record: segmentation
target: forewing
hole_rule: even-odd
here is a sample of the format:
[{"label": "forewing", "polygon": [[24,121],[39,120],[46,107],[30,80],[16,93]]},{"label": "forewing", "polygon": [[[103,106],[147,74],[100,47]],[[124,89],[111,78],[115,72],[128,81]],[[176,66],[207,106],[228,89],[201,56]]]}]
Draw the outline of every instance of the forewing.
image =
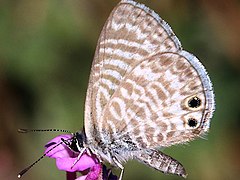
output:
[{"label": "forewing", "polygon": [[177,53],[163,53],[153,56],[137,65],[124,79],[106,107],[101,122],[103,125],[101,134],[106,134],[110,131],[112,141],[126,137],[130,137],[131,141],[136,144],[139,148],[153,148],[169,146],[175,144],[187,142],[196,137],[201,135],[209,129],[210,119],[214,110],[214,97],[210,80],[204,68],[196,57],[185,51]]},{"label": "forewing", "polygon": [[110,15],[104,26],[99,39],[91,71],[85,106],[85,129],[86,135],[89,141],[93,140],[98,134],[101,124],[99,121],[107,104],[126,75],[141,62],[156,54],[167,52],[176,52],[181,50],[181,46],[180,43],[166,22],[161,19],[157,14],[143,5],[129,0],[122,0],[115,8]]}]

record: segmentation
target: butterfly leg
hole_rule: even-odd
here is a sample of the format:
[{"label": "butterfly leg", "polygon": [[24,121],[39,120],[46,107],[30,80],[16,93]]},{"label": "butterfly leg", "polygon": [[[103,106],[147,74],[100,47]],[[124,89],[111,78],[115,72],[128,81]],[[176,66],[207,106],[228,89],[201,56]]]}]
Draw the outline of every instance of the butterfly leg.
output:
[{"label": "butterfly leg", "polygon": [[113,158],[114,163],[121,169],[121,173],[120,174],[119,180],[122,180],[124,169],[123,165],[115,158]]},{"label": "butterfly leg", "polygon": [[73,168],[73,167],[80,159],[82,155],[86,149],[87,148],[83,148],[83,150],[82,148],[77,158],[74,162],[72,166],[70,167]]},{"label": "butterfly leg", "polygon": [[[85,147],[81,149],[80,147],[77,148],[82,150],[80,151],[78,156],[76,160],[74,162],[71,168],[73,168],[73,167],[80,159],[82,155],[87,148]],[[71,151],[76,152],[74,150],[70,148],[70,143],[64,139],[63,138],[61,139],[66,145],[67,146],[68,146],[70,150],[73,150]]]},{"label": "butterfly leg", "polygon": [[184,177],[185,179],[187,175],[185,170],[182,164],[176,160],[160,151],[154,150],[149,150],[143,151],[134,156],[136,159],[141,162],[151,167],[164,173],[171,174],[175,174]]}]

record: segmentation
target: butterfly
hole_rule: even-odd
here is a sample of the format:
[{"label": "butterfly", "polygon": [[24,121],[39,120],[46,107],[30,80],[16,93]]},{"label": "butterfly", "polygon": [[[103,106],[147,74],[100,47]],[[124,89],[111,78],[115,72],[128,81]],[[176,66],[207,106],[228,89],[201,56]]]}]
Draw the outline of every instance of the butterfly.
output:
[{"label": "butterfly", "polygon": [[182,165],[176,160],[157,149],[188,142],[202,135],[208,131],[215,106],[212,84],[204,67],[196,57],[190,53],[182,49],[180,42],[171,29],[169,25],[152,10],[144,5],[131,0],[122,0],[112,11],[104,26],[99,38],[93,62],[90,76],[85,105],[85,136],[87,147],[96,154],[103,160],[120,168],[123,170],[123,163],[131,159],[136,159],[141,162],[162,172],[175,174],[186,177],[186,173]]}]

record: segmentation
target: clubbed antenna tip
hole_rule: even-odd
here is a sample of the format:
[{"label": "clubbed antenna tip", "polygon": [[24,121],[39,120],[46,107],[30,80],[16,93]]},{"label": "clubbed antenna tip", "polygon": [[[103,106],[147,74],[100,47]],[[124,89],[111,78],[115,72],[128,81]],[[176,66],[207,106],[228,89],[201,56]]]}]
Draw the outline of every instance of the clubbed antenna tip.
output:
[{"label": "clubbed antenna tip", "polygon": [[21,133],[27,133],[29,131],[26,129],[18,129],[18,132]]},{"label": "clubbed antenna tip", "polygon": [[20,179],[24,173],[25,174],[32,166],[30,166],[20,172],[17,177]]}]

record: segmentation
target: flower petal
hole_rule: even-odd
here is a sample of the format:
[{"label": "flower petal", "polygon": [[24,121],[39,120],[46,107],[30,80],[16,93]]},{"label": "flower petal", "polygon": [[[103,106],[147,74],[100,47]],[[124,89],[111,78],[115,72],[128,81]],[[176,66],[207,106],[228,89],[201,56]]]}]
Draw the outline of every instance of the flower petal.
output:
[{"label": "flower petal", "polygon": [[83,175],[85,176],[81,176],[74,180],[86,180],[87,175]]},{"label": "flower petal", "polygon": [[[68,140],[69,139],[73,136],[71,135],[59,135],[47,143],[45,146],[46,150],[45,148],[46,157],[47,156],[51,158],[62,158],[75,157],[77,156],[76,153],[74,153],[63,143],[62,142],[62,139]],[[57,145],[60,143],[61,143],[63,144]]]},{"label": "flower petal", "polygon": [[97,180],[98,178],[101,174],[102,170],[102,166],[99,164],[97,164],[91,168],[89,173],[88,174],[86,178],[86,180]]},{"label": "flower petal", "polygon": [[79,171],[83,171],[96,165],[96,160],[93,158],[85,154],[83,154],[79,160],[74,166],[74,164],[77,159],[78,158],[56,158],[56,164],[59,170],[62,170],[72,172]]},{"label": "flower petal", "polygon": [[77,159],[78,155],[78,153],[73,152],[66,144],[62,143],[62,139],[67,140],[71,139],[72,137],[72,135],[67,135],[60,135],[51,140],[45,145],[46,149],[45,152],[47,157],[54,158],[56,159],[56,164],[59,170],[62,170],[72,172],[79,171],[83,171],[96,165],[98,161],[95,157],[94,155],[93,157],[86,155],[88,154],[83,154],[75,165],[74,164]]},{"label": "flower petal", "polygon": [[[74,152],[61,140],[63,139],[69,141],[72,137],[72,135],[60,135],[54,138],[45,145],[45,155],[51,158],[55,158],[57,167],[59,170],[63,170],[69,172],[82,172],[84,175],[76,179],[77,180],[98,180],[101,175],[104,180],[112,179],[110,180],[116,180],[118,176],[115,176],[110,172],[107,170],[106,166],[102,165],[94,154],[93,153],[90,157],[85,151],[77,162],[79,153],[78,152]],[[84,174],[87,173],[86,175]]]}]

